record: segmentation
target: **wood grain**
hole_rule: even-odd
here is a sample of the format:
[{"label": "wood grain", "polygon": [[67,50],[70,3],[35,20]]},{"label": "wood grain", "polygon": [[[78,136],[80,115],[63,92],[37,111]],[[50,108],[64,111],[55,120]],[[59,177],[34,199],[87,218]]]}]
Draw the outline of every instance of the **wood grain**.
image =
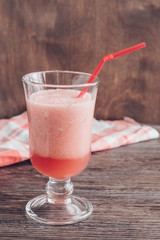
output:
[{"label": "wood grain", "polygon": [[90,163],[84,172],[72,179],[75,189],[74,194],[88,198],[92,202],[94,209],[92,216],[83,222],[72,225],[64,226],[48,226],[36,223],[29,219],[25,215],[25,206],[28,200],[43,193],[48,179],[34,170],[29,161],[2,168],[0,170],[0,240],[17,239],[30,239],[34,240],[39,239],[56,239],[67,240],[76,239],[95,240],[99,239],[104,240],[136,240],[143,240],[160,239],[160,223],[159,219],[160,213],[160,174],[159,170],[160,158],[160,140],[153,140],[107,151],[99,152],[92,154]]},{"label": "wood grain", "polygon": [[25,111],[25,103],[21,79],[24,74],[35,71],[58,69],[92,72],[104,55],[114,52],[133,45],[143,41],[147,42],[147,48],[111,61],[106,63],[99,75],[101,82],[97,102],[95,116],[99,119],[119,119],[125,116],[133,117],[136,120],[142,122],[160,124],[160,93],[159,95],[160,83],[159,79],[160,73],[160,40],[160,0],[111,0],[52,0],[48,1],[42,0],[35,1],[29,0],[0,0],[0,78],[1,82],[0,93],[0,118],[9,117]]}]

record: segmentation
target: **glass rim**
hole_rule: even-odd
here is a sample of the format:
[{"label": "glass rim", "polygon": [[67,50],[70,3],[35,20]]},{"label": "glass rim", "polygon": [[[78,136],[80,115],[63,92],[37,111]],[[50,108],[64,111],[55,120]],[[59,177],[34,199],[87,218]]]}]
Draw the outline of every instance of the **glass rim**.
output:
[{"label": "glass rim", "polygon": [[95,82],[90,83],[74,84],[67,84],[69,85],[61,84],[63,85],[54,84],[40,83],[34,82],[29,79],[26,79],[27,76],[35,74],[48,73],[69,73],[73,74],[90,76],[93,74],[89,73],[82,72],[76,71],[60,70],[50,70],[48,71],[41,71],[33,72],[26,74],[22,77],[22,82],[27,84],[39,86],[45,87],[48,86],[46,87],[67,88],[74,88],[83,87],[81,88],[87,87],[91,87],[96,86],[98,85],[100,81],[99,77],[96,76],[95,80],[93,81]]}]

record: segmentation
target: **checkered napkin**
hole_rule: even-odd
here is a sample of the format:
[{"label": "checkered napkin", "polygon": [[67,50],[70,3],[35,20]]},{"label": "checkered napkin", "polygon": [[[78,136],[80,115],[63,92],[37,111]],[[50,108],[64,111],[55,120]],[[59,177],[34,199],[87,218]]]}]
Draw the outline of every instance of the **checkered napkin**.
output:
[{"label": "checkered napkin", "polygon": [[[132,119],[130,118],[124,118],[124,120],[108,121],[99,121],[94,119],[93,123],[92,136],[92,143],[91,148],[92,152],[115,148],[124,145],[159,138],[159,133],[155,129],[149,126],[145,125],[141,125]],[[4,119],[0,120],[0,167],[8,165],[19,162],[24,160],[29,159],[29,152],[28,123],[27,114],[25,111],[24,113],[15,117],[8,119]]]},{"label": "checkered napkin", "polygon": [[91,149],[94,153],[94,151],[98,151],[115,148],[121,146],[128,145],[128,144],[140,142],[153,139],[159,138],[159,132],[155,129],[149,126],[140,124],[134,120],[128,117],[124,117],[124,120],[106,121],[101,121],[103,120],[98,121],[94,119],[92,133],[92,142]]}]

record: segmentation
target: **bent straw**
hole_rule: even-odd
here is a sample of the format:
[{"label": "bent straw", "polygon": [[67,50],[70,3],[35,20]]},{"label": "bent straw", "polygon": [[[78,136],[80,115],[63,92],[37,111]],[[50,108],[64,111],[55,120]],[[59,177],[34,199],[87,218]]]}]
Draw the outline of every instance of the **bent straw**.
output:
[{"label": "bent straw", "polygon": [[[95,79],[98,74],[106,61],[109,61],[115,58],[129,53],[140,49],[146,47],[146,43],[144,42],[141,43],[133,46],[120,51],[116,52],[115,53],[104,56],[103,58],[97,66],[96,68],[87,82],[88,83],[92,83]],[[82,97],[88,89],[90,87],[87,87],[83,89],[82,90],[78,96],[78,97]]]}]

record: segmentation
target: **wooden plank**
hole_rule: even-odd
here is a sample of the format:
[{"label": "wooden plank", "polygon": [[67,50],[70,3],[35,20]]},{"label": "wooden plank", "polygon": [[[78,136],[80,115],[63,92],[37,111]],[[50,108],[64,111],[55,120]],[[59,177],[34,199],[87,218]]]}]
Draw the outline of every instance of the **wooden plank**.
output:
[{"label": "wooden plank", "polygon": [[20,113],[25,110],[25,102],[21,79],[23,75],[29,72],[45,70],[58,69],[92,72],[104,55],[114,52],[133,45],[143,41],[147,42],[147,48],[114,60],[105,64],[99,76],[101,80],[97,102],[95,116],[99,119],[119,119],[128,116],[135,118],[137,121],[160,124],[160,93],[159,95],[160,83],[159,79],[160,73],[160,40],[160,28],[159,24],[160,12],[160,0],[147,0],[143,1],[135,0],[75,0],[52,0],[48,1],[42,0],[35,1],[29,0],[0,0],[0,31],[1,35],[0,42],[0,77],[1,81],[0,94],[0,118],[9,117]]}]

